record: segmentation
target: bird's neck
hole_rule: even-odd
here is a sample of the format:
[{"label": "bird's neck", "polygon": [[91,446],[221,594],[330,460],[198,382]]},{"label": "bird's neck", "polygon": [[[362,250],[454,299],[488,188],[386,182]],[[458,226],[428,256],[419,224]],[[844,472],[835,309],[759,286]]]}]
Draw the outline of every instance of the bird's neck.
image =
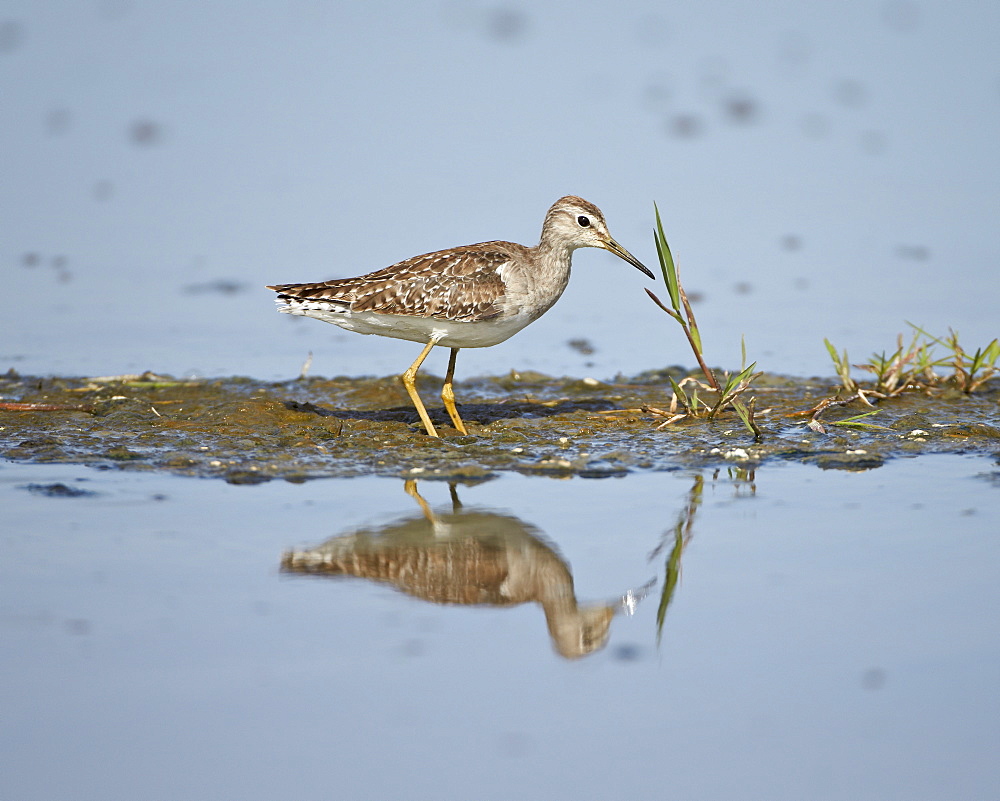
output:
[{"label": "bird's neck", "polygon": [[517,271],[517,282],[520,286],[519,299],[525,309],[529,311],[531,319],[537,319],[555,303],[565,290],[569,280],[572,254],[573,248],[562,245],[553,245],[543,240],[539,245],[532,249],[534,258],[530,260],[531,266],[526,265]]},{"label": "bird's neck", "polygon": [[571,264],[572,255],[575,248],[564,242],[548,240],[543,235],[542,239],[535,249],[540,263],[543,267],[545,273],[551,275],[568,276]]}]

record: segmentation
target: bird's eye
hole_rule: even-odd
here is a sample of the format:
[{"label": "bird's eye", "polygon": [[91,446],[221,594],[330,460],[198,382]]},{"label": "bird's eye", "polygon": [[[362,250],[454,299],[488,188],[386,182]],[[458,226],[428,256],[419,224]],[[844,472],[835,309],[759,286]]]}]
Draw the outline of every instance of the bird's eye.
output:
[{"label": "bird's eye", "polygon": [[583,215],[577,217],[577,221],[580,226],[585,228],[590,226],[591,223],[588,217]]}]

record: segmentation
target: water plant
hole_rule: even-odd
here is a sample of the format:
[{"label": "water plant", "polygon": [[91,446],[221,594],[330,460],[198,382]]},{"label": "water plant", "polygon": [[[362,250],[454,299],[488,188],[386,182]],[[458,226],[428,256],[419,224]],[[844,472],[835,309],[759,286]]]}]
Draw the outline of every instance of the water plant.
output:
[{"label": "water plant", "polygon": [[[657,205],[654,203],[655,218],[654,239],[659,262],[669,298],[669,306],[650,290],[645,290],[654,303],[681,326],[705,379],[705,384],[690,376],[679,382],[669,378],[673,394],[669,411],[645,406],[645,410],[668,419],[657,428],[661,428],[688,417],[703,417],[713,421],[724,409],[732,407],[750,433],[758,440],[762,439],[762,433],[754,418],[755,398],[746,403],[740,398],[761,373],[755,372],[756,362],[746,366],[745,340],[742,344],[742,360],[740,372],[724,372],[721,382],[705,361],[700,332],[689,300],[680,280],[679,271],[668,244]],[[715,393],[714,402],[708,403],[697,394],[699,389]]]},{"label": "water plant", "polygon": [[[902,334],[898,335],[896,349],[890,353],[883,351],[872,354],[868,361],[852,366],[872,374],[872,386],[865,388],[853,379],[850,373],[851,367],[846,350],[840,354],[828,339],[824,341],[833,362],[843,390],[882,399],[894,397],[908,390],[930,390],[951,385],[966,394],[971,394],[1000,372],[1000,341],[995,338],[988,344],[970,353],[960,342],[958,333],[950,328],[947,336],[939,337],[912,323],[907,323],[913,330],[913,337],[906,345]],[[951,374],[939,375],[937,369],[951,368]],[[944,355],[939,355],[937,348],[944,349]]]},{"label": "water plant", "polygon": [[916,331],[932,342],[944,348],[949,353],[934,364],[938,366],[949,366],[953,368],[953,373],[945,379],[966,394],[970,394],[992,378],[1000,371],[997,364],[1000,359],[1000,342],[996,337],[984,347],[980,347],[971,355],[961,346],[957,332],[951,329],[946,337],[940,338],[933,336],[920,327],[907,323]]},{"label": "water plant", "polygon": [[[960,343],[958,333],[951,329],[946,337],[934,336],[918,325],[907,323],[914,331],[907,344],[902,334],[897,335],[896,350],[873,353],[867,362],[851,365],[846,349],[840,352],[828,339],[823,339],[841,384],[837,394],[824,399],[808,410],[793,413],[789,416],[809,416],[808,426],[814,431],[825,433],[825,429],[819,418],[826,410],[859,401],[874,410],[829,424],[870,430],[884,428],[865,420],[877,412],[872,401],[895,398],[908,391],[933,392],[950,386],[970,395],[1000,372],[1000,341],[996,339],[970,353]],[[871,374],[872,382],[866,386],[854,379],[851,373],[852,366]],[[940,375],[937,370],[949,367],[953,370],[950,374]],[[944,348],[945,354],[940,356],[936,348]]]}]

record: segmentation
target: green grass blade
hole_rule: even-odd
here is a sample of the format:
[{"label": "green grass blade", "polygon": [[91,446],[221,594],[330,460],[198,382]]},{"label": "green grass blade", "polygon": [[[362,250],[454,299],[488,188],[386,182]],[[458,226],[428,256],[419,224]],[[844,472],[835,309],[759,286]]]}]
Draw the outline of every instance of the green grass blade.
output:
[{"label": "green grass blade", "polygon": [[672,307],[679,313],[681,309],[677,272],[674,260],[665,236],[660,215],[657,204],[654,202],[656,225],[654,232],[654,238],[661,268],[670,298]]},{"label": "green grass blade", "polygon": [[863,422],[858,422],[863,419],[879,413],[878,409],[841,420],[830,422],[829,425],[843,426],[869,429],[888,430],[892,430],[885,426],[881,426]]},{"label": "green grass blade", "polygon": [[689,323],[688,330],[690,334],[692,342],[693,342],[698,354],[703,353],[702,341],[700,335],[700,333],[697,326],[692,319],[689,318]]},{"label": "green grass blade", "polygon": [[723,392],[723,396],[728,395],[731,391],[735,389],[750,376],[758,363],[754,362],[739,373],[731,376],[727,380]]},{"label": "green grass blade", "polygon": [[763,432],[756,423],[754,417],[754,412],[756,397],[750,399],[750,403],[744,404],[740,399],[733,399],[732,405],[749,433],[753,435],[754,439],[758,442],[762,441],[764,437]]},{"label": "green grass blade", "polygon": [[678,384],[674,378],[668,374],[668,379],[671,386],[672,390],[678,401],[684,408],[687,413],[691,413],[691,406],[688,398],[682,387]]}]

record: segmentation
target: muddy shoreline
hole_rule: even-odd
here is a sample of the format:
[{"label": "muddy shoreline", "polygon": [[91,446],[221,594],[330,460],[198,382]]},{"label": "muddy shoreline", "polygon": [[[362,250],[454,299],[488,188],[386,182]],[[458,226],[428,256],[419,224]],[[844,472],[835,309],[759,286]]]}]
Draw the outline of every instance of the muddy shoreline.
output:
[{"label": "muddy shoreline", "polygon": [[874,468],[893,458],[933,453],[975,453],[1000,458],[1000,381],[992,381],[970,397],[954,390],[913,391],[878,404],[879,414],[865,419],[878,429],[830,425],[870,410],[857,403],[824,413],[825,433],[810,430],[800,413],[836,393],[836,381],[763,375],[753,387],[763,439],[756,443],[733,412],[712,420],[681,421],[658,431],[662,419],[640,409],[670,406],[667,372],[679,379],[684,371],[670,369],[605,382],[522,373],[472,379],[458,383],[459,407],[471,433],[464,437],[449,426],[438,396],[441,378],[422,376],[418,386],[443,437],[439,440],[426,436],[397,378],[310,378],[277,383],[237,377],[185,381],[150,373],[131,377],[78,378],[21,376],[12,371],[0,378],[0,457],[19,462],[79,463],[106,469],[160,470],[239,483],[373,475],[471,480],[509,471],[558,476],[610,477],[635,472],[727,465],[751,467],[767,462],[796,461],[827,469],[861,470]]}]

